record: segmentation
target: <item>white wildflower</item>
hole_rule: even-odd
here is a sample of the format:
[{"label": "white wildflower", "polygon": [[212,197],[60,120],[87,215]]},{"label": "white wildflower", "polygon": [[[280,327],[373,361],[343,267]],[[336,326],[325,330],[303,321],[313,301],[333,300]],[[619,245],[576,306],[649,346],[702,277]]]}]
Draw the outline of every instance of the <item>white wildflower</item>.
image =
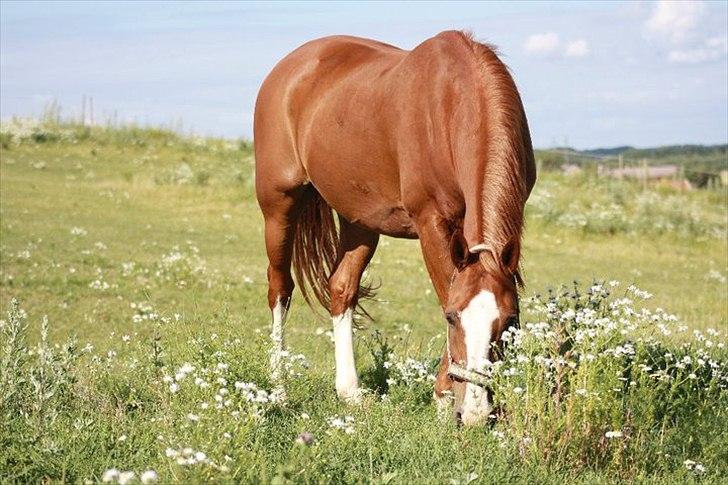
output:
[{"label": "white wildflower", "polygon": [[158,478],[156,471],[152,470],[146,470],[141,474],[140,479],[141,483],[146,485],[147,484],[152,484],[157,482]]},{"label": "white wildflower", "polygon": [[346,416],[340,417],[336,414],[335,416],[327,418],[327,421],[330,427],[334,430],[344,431],[346,434],[350,434],[354,433],[354,425],[355,421],[353,416]]},{"label": "white wildflower", "polygon": [[119,476],[119,471],[114,468],[110,468],[112,469],[108,469],[103,473],[102,478],[102,482],[107,483],[109,483],[117,480]]},{"label": "white wildflower", "polygon": [[131,471],[124,471],[119,474],[118,481],[119,485],[126,485],[131,484],[135,477],[135,472]]}]

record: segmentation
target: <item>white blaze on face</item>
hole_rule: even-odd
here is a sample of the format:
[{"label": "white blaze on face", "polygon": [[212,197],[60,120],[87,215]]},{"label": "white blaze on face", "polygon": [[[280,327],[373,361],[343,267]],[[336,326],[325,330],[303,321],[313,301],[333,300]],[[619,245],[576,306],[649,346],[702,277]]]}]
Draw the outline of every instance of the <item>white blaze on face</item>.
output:
[{"label": "white blaze on face", "polygon": [[342,399],[355,401],[359,399],[359,393],[358,378],[354,358],[352,326],[353,322],[353,311],[350,307],[343,314],[333,317],[333,329],[335,348],[336,374],[336,385],[337,393]]},{"label": "white blaze on face", "polygon": [[[467,359],[466,366],[468,370],[483,371],[488,360],[490,347],[493,324],[499,316],[499,312],[494,294],[488,291],[482,290],[475,296],[461,312],[460,321],[464,334]],[[466,382],[466,389],[461,412],[462,424],[472,424],[482,420],[490,414],[491,408],[487,396],[486,390],[480,386]]]}]

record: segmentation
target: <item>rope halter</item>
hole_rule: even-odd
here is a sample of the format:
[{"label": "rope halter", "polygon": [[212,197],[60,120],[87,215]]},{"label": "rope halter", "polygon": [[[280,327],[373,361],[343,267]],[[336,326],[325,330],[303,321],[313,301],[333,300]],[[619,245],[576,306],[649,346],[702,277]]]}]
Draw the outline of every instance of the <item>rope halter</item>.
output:
[{"label": "rope halter", "polygon": [[473,370],[468,369],[457,363],[451,360],[448,369],[448,375],[471,384],[486,388],[489,384],[488,376],[483,373]]}]

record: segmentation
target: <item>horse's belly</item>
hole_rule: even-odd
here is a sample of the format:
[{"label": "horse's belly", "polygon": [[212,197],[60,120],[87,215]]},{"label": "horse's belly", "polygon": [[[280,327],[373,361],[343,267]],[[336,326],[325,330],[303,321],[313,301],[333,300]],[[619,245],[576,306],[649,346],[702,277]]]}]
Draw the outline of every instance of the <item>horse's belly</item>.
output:
[{"label": "horse's belly", "polygon": [[333,183],[330,178],[318,185],[315,179],[312,181],[322,196],[336,212],[350,222],[359,225],[379,234],[402,238],[417,238],[417,233],[413,222],[408,213],[397,198],[385,195],[382,190],[371,182],[359,182],[351,179],[341,180],[339,184]]},{"label": "horse's belly", "polygon": [[381,206],[373,208],[374,210],[357,216],[352,214],[350,218],[344,213],[337,211],[350,222],[360,225],[375,232],[392,237],[416,239],[418,237],[413,223],[406,210],[402,207],[389,207]]}]

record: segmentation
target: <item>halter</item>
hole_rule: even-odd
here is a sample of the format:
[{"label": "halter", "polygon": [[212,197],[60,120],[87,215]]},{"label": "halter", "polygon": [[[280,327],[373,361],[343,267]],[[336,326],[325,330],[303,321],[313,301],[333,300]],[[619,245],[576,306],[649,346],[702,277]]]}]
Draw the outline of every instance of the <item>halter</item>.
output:
[{"label": "halter", "polygon": [[[450,360],[448,371],[448,375],[471,384],[486,388],[489,384],[488,376],[483,373],[473,370],[469,370],[453,361]],[[449,354],[449,345],[448,347],[448,356]]]}]

